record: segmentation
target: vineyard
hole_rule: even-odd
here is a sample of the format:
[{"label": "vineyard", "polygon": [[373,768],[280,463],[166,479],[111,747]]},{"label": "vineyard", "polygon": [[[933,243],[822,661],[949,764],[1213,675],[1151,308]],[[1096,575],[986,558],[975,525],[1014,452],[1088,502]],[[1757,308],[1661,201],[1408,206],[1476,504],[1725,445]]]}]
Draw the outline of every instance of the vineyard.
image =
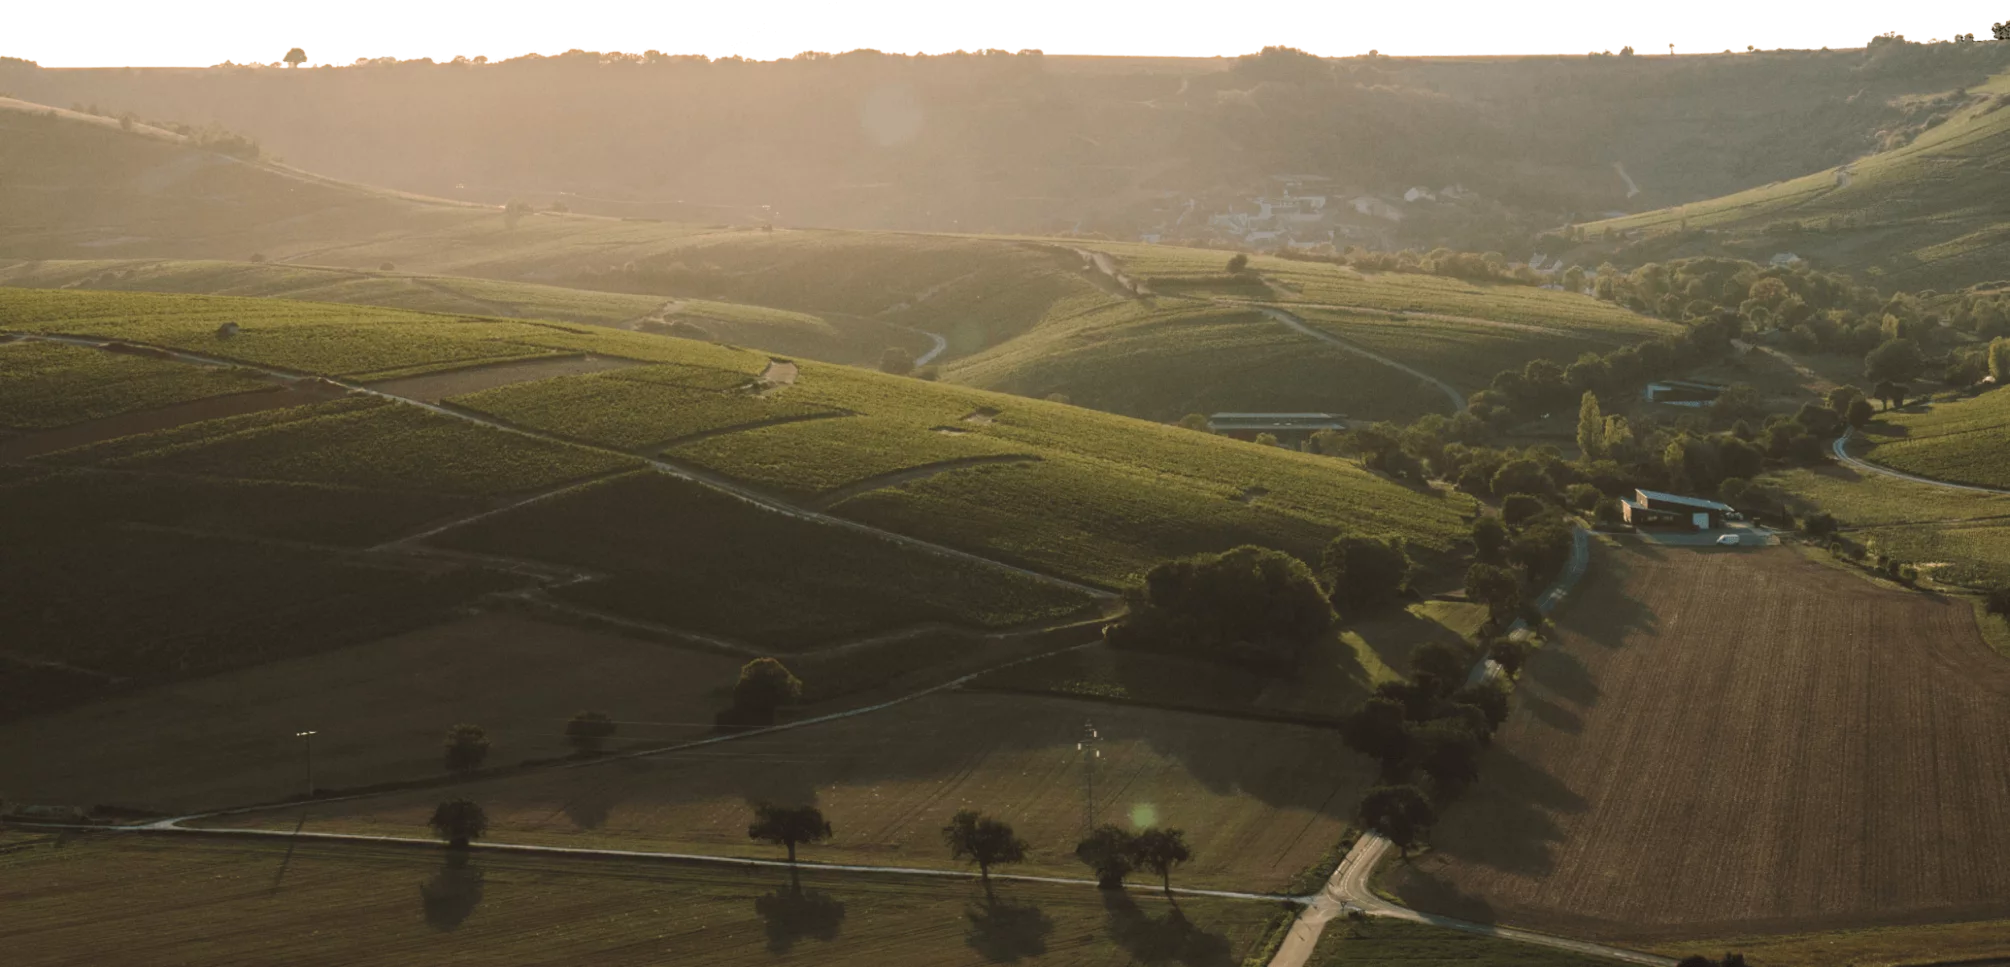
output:
[{"label": "vineyard", "polygon": [[0,426],[20,430],[49,428],[214,396],[267,389],[272,385],[254,377],[227,369],[193,366],[66,345],[20,341],[0,344]]},{"label": "vineyard", "polygon": [[1999,389],[1971,399],[1933,404],[1923,411],[1913,410],[1886,413],[1864,431],[1862,438],[1872,445],[1860,454],[1866,459],[1914,474],[1936,479],[2010,489],[2010,393]]},{"label": "vineyard", "polygon": [[932,622],[1003,626],[1081,613],[1090,603],[1086,597],[979,564],[934,556],[869,535],[784,516],[667,476],[645,473],[628,475],[477,522],[434,539],[444,547],[568,564],[607,576],[603,579],[564,587],[554,592],[566,600],[629,617],[790,652],[803,651],[844,639]]}]

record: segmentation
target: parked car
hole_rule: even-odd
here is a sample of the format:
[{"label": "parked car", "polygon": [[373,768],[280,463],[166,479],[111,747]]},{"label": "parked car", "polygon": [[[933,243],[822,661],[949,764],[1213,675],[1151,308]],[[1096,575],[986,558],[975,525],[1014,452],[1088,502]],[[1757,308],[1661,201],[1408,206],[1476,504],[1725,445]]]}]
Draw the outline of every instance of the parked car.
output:
[{"label": "parked car", "polygon": [[1738,545],[1742,542],[1740,536],[1736,534],[1724,534],[1717,538],[1716,543],[1720,545],[1728,545],[1733,546]]}]

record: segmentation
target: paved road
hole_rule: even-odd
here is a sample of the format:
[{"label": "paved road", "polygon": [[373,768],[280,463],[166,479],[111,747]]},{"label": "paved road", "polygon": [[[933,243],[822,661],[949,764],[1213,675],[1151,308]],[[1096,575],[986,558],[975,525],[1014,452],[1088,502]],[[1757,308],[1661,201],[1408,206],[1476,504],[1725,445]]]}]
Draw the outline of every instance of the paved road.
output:
[{"label": "paved road", "polygon": [[2010,489],[1950,482],[1909,474],[1855,457],[1847,452],[1847,445],[1855,433],[1853,428],[1848,430],[1834,442],[1832,449],[1837,460],[1859,471],[1887,476],[1929,486],[1985,494],[2010,495]]},{"label": "paved road", "polygon": [[[1321,892],[1313,896],[1293,925],[1268,967],[1304,967],[1329,921],[1355,909],[1368,916],[1407,920],[1480,935],[1508,939],[1631,963],[1667,967],[1677,962],[1670,958],[1514,928],[1473,922],[1417,911],[1383,899],[1372,891],[1370,879],[1394,844],[1372,830],[1362,836],[1344,858]],[[1587,573],[1590,556],[1590,533],[1580,526],[1573,528],[1572,556],[1555,582],[1537,599],[1537,607],[1548,615]],[[1485,658],[1473,668],[1474,679],[1498,673],[1498,667]]]}]

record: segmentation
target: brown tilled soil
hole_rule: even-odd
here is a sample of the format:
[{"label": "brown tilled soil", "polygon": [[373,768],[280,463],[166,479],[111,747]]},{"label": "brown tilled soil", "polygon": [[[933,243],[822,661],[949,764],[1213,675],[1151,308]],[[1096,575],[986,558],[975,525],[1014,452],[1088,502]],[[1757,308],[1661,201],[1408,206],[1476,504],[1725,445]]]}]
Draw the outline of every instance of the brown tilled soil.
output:
[{"label": "brown tilled soil", "polygon": [[555,359],[542,359],[472,367],[390,380],[371,384],[371,388],[391,395],[428,402],[432,402],[523,382],[561,376],[593,373],[641,365],[638,361],[604,356],[574,356]]},{"label": "brown tilled soil", "polygon": [[1922,593],[1883,589],[1785,549],[1731,550],[1629,546],[1599,549],[1583,591],[1565,611],[1558,640],[1536,655],[1476,787],[1450,809],[1434,837],[1438,850],[1389,878],[1404,899],[1425,909],[1579,935],[1624,939],[1703,937],[2010,916],[2010,665],[1982,642],[1969,604]]},{"label": "brown tilled soil", "polygon": [[348,392],[337,385],[317,380],[301,380],[284,387],[201,399],[143,411],[126,413],[53,429],[0,438],[0,462],[22,460],[56,451],[134,435],[168,429],[190,423],[337,399]]}]

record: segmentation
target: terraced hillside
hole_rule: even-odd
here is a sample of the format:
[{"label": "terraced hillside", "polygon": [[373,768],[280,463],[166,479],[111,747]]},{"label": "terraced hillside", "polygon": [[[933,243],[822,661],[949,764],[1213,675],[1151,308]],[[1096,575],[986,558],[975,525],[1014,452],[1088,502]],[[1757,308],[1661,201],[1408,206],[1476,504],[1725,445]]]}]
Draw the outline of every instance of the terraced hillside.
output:
[{"label": "terraced hillside", "polygon": [[1861,434],[1868,445],[1858,453],[1866,459],[1915,475],[1936,479],[2010,490],[2010,392],[1998,390],[1966,400],[1936,403],[1883,414]]},{"label": "terraced hillside", "polygon": [[1909,143],[1844,165],[1713,199],[1580,226],[1586,237],[1595,239],[1608,232],[1644,234],[1655,258],[1695,254],[1726,254],[1762,260],[1777,252],[1793,252],[1826,269],[1881,275],[1880,285],[1898,289],[1955,288],[1999,278],[2010,238],[2010,175],[2004,168],[2010,142],[2010,75],[1998,75],[1983,85],[1967,89],[1939,113],[1946,118]]},{"label": "terraced hillside", "polygon": [[[1080,585],[1115,587],[1162,558],[1256,541],[1312,558],[1335,533],[1401,534],[1427,556],[1452,550],[1469,501],[1410,490],[1340,462],[1067,407],[826,365],[777,363],[765,354],[700,342],[558,324],[238,298],[5,289],[0,329],[23,336],[0,346],[5,373],[0,445],[10,505],[44,512],[9,515],[9,530],[46,551],[7,585],[46,602],[47,617],[9,637],[16,657],[142,677],[261,661],[272,646],[256,629],[207,626],[273,586],[313,589],[332,567],[361,594],[440,592],[440,606],[476,593],[550,583],[545,597],[567,606],[762,648],[790,650],[937,621],[989,629],[1075,615],[1090,603]],[[106,606],[74,572],[104,558],[120,561],[117,581],[136,590]],[[325,599],[312,590],[268,602],[273,621],[322,621]],[[180,553],[193,561],[157,592],[146,588],[149,569]],[[183,618],[144,632],[164,595]],[[762,597],[766,575],[786,576],[787,602]]]}]

